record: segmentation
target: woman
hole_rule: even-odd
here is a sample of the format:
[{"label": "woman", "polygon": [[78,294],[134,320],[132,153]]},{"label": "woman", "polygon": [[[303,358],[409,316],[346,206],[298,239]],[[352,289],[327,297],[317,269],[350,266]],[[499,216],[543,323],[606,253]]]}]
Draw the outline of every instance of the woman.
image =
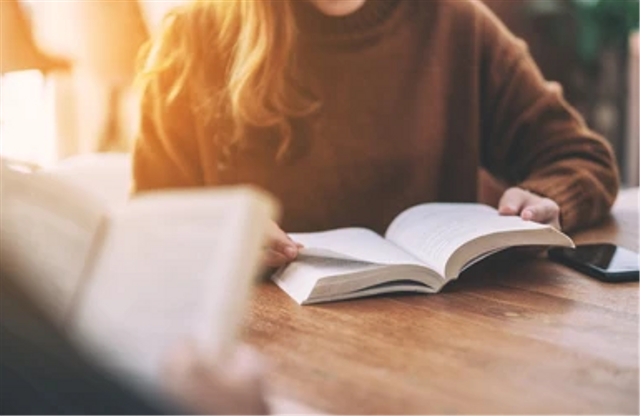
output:
[{"label": "woman", "polygon": [[[480,2],[465,0],[416,1],[410,0],[335,0],[229,1],[198,1],[171,15],[161,36],[150,45],[141,77],[143,89],[141,133],[135,150],[134,175],[136,192],[158,188],[254,183],[281,199],[284,209],[282,228],[288,232],[311,231],[347,226],[364,226],[382,232],[394,216],[411,205],[433,201],[477,201],[478,168],[484,168],[511,186],[500,199],[499,213],[550,224],[571,231],[597,222],[606,215],[618,191],[618,173],[609,145],[590,130],[563,98],[560,86],[545,81],[528,53],[525,44],[514,37]],[[295,259],[299,248],[274,224],[273,241],[266,262],[274,267]]]}]

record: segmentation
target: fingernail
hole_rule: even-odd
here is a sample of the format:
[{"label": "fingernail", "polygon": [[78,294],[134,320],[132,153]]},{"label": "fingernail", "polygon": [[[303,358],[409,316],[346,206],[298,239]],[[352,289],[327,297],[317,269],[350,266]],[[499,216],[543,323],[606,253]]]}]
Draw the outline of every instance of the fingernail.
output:
[{"label": "fingernail", "polygon": [[285,248],[285,253],[288,258],[293,259],[297,256],[298,252],[297,249],[291,246],[289,246]]},{"label": "fingernail", "polygon": [[531,220],[533,217],[533,212],[529,210],[524,210],[522,214],[522,218],[525,220]]}]

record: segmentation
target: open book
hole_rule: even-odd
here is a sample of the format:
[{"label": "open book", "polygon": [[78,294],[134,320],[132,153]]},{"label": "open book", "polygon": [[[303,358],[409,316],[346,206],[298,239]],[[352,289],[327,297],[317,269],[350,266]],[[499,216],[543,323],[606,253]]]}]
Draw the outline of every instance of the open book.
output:
[{"label": "open book", "polygon": [[436,293],[448,282],[457,278],[462,271],[489,255],[510,247],[532,245],[573,247],[573,242],[569,237],[550,226],[525,221],[515,216],[500,216],[496,210],[488,206],[479,204],[461,204],[431,203],[412,207],[397,216],[388,228],[384,238],[369,230],[360,228],[348,228],[315,233],[291,234],[292,239],[304,245],[297,260],[281,269],[273,277],[274,282],[300,304],[308,304],[348,299],[390,292],[411,292]]},{"label": "open book", "polygon": [[190,340],[213,360],[220,358],[231,347],[248,299],[252,280],[257,274],[267,225],[277,211],[271,198],[251,188],[227,188],[157,192],[137,197],[122,206],[108,206],[103,199],[58,177],[42,174],[17,172],[2,165],[1,195],[1,251],[3,267],[19,277],[23,285],[56,321],[89,354],[96,357],[113,370],[142,385],[155,384],[167,350],[184,340]]}]

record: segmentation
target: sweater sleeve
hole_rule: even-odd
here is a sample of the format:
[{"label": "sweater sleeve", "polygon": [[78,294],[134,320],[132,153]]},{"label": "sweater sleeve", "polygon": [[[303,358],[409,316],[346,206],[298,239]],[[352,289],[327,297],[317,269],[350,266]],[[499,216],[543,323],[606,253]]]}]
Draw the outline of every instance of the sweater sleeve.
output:
[{"label": "sweater sleeve", "polygon": [[582,118],[565,100],[559,84],[545,80],[528,52],[526,44],[516,38],[488,10],[481,12],[482,96],[482,161],[484,166],[495,175],[512,185],[520,187],[554,200],[560,207],[563,230],[570,231],[591,225],[603,219],[608,213],[616,197],[619,186],[618,170],[609,143],[589,129]]},{"label": "sweater sleeve", "polygon": [[[183,90],[170,99],[172,88],[181,70],[181,63],[173,61],[170,67],[152,74],[145,84],[141,98],[140,121],[133,156],[133,193],[164,188],[177,188],[202,186],[204,182],[198,142],[198,130],[195,123],[193,107],[187,91]],[[180,38],[179,25],[175,24],[168,29],[167,35],[161,40],[162,44],[156,45],[160,61],[164,55],[171,55],[171,49],[176,47],[176,39]]]}]

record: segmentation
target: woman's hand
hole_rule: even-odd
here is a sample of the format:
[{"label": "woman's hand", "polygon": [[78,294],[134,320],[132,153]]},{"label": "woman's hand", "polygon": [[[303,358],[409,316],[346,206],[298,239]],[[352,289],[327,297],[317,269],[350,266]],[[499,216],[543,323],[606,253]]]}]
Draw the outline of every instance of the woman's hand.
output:
[{"label": "woman's hand", "polygon": [[256,352],[246,347],[239,348],[229,360],[223,363],[215,364],[201,354],[189,343],[185,343],[178,346],[169,354],[165,362],[164,383],[169,392],[177,402],[196,414],[241,414],[248,415],[269,413],[264,391],[264,364]]},{"label": "woman's hand", "polygon": [[272,222],[268,234],[269,245],[266,247],[263,262],[267,267],[280,267],[289,263],[297,257],[299,251],[303,246],[295,242],[274,222]]},{"label": "woman's hand", "polygon": [[535,194],[517,187],[512,187],[505,191],[499,203],[499,213],[502,215],[517,215],[526,220],[550,225],[560,230],[561,229],[560,216],[560,210],[558,204],[552,200]]}]

